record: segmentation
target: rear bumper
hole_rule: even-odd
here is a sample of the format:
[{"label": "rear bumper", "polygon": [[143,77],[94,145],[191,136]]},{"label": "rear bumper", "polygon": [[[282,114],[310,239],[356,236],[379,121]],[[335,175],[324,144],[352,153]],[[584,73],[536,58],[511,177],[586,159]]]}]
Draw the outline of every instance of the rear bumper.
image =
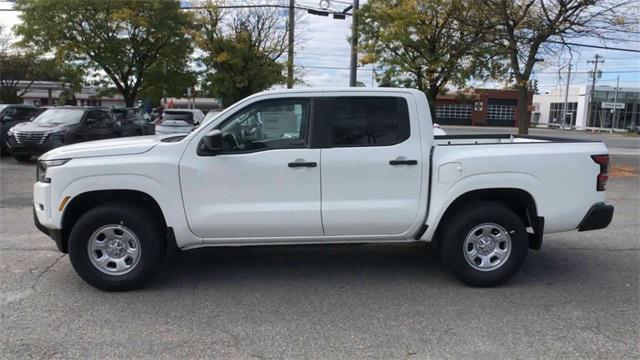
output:
[{"label": "rear bumper", "polygon": [[606,228],[610,223],[612,219],[614,211],[614,206],[603,203],[597,203],[592,206],[587,213],[580,223],[578,227],[578,231],[585,231],[601,229]]},{"label": "rear bumper", "polygon": [[63,240],[62,230],[58,229],[50,229],[41,224],[36,213],[35,205],[33,208],[33,217],[36,228],[51,238],[56,244],[58,250],[64,253],[68,253],[68,246],[67,242]]}]

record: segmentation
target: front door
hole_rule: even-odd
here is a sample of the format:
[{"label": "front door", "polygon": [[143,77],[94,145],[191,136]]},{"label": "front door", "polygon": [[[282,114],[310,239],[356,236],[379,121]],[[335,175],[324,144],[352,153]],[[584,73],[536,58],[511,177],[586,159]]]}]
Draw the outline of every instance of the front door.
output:
[{"label": "front door", "polygon": [[410,109],[416,117],[413,97],[338,97],[326,100],[322,122],[330,127],[328,148],[322,149],[321,179],[322,187],[322,214],[325,236],[373,235],[402,235],[414,225],[418,214],[422,188],[423,166],[429,165],[423,163],[419,132],[417,121],[410,122]]},{"label": "front door", "polygon": [[309,100],[302,98],[273,99],[251,104],[227,118],[217,127],[222,133],[224,141],[224,152],[210,156],[198,155],[195,146],[189,146],[180,164],[180,177],[184,204],[189,227],[196,236],[207,239],[228,239],[253,238],[322,236],[322,227],[320,209],[320,149],[308,149]]}]

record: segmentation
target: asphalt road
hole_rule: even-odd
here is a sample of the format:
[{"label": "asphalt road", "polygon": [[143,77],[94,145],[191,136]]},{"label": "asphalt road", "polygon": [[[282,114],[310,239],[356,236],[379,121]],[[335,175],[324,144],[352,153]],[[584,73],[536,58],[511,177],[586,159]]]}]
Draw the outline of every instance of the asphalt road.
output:
[{"label": "asphalt road", "polygon": [[[455,358],[498,359],[529,358],[579,358],[638,359],[640,355],[640,181],[637,173],[638,155],[613,155],[614,163],[626,164],[631,170],[609,180],[608,200],[617,207],[613,225],[601,231],[547,235],[542,251],[530,252],[521,272],[503,287],[487,289],[468,288],[451,277],[434,257],[428,245],[398,245],[266,247],[208,249],[185,252],[142,290],[123,293],[106,293],[88,286],[75,274],[67,258],[55,250],[54,243],[36,230],[31,219],[31,187],[35,177],[34,163],[20,164],[4,157],[0,162],[0,358],[145,358],[164,359],[187,358],[262,359],[305,358],[370,358],[393,359]],[[634,149],[637,139],[622,137],[604,140]]]}]

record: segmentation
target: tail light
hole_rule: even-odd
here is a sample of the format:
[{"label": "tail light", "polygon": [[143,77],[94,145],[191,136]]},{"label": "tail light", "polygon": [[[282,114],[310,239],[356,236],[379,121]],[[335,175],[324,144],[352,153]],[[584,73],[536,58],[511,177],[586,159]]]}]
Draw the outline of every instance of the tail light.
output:
[{"label": "tail light", "polygon": [[605,191],[605,189],[608,178],[609,155],[592,155],[591,157],[596,163],[600,165],[600,171],[597,177],[597,191]]}]

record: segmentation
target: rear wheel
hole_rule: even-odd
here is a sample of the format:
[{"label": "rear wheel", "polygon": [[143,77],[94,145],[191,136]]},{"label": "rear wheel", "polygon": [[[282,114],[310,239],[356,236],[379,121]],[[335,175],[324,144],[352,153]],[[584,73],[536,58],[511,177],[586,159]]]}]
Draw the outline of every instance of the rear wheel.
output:
[{"label": "rear wheel", "polygon": [[441,259],[460,280],[472,286],[493,286],[503,283],[519,270],[528,252],[528,238],[523,221],[511,210],[500,203],[492,202],[479,202],[464,208],[451,215],[451,221],[446,223],[447,228],[443,232],[441,248]]},{"label": "rear wheel", "polygon": [[78,220],[72,229],[69,239],[69,254],[72,265],[81,278],[91,285],[104,290],[116,291],[133,289],[139,287],[151,276],[162,261],[164,256],[165,243],[163,233],[150,213],[142,208],[125,203],[113,203],[100,206],[89,211]]}]

